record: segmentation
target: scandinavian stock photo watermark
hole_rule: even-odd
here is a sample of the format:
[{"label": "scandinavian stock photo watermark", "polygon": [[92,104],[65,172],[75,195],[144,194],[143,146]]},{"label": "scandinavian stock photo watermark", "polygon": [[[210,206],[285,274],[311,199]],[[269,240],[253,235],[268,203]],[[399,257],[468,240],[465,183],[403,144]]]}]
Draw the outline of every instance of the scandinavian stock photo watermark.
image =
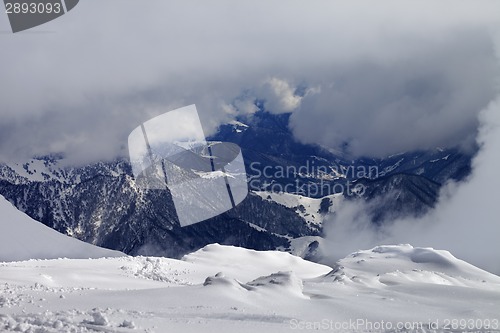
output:
[{"label": "scandinavian stock photo watermark", "polygon": [[[267,180],[264,190],[276,193],[291,193],[303,195],[309,197],[321,197],[332,194],[338,193],[342,193],[347,196],[363,196],[366,191],[366,186],[356,180],[361,179],[377,179],[379,176],[379,169],[377,165],[367,166],[361,165],[355,166],[351,165],[347,166],[337,165],[330,166],[320,165],[315,165],[314,161],[307,161],[301,166],[289,165],[285,166],[279,165],[264,165],[259,162],[254,162],[250,163],[249,168],[251,172],[249,179],[249,184],[251,189],[262,188],[262,179]],[[307,181],[313,179],[316,181]]]}]

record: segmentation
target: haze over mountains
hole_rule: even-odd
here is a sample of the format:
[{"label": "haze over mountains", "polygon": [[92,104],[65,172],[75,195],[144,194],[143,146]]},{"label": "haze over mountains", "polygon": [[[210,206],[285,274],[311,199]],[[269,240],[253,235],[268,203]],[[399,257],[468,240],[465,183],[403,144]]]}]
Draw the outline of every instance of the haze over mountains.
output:
[{"label": "haze over mountains", "polygon": [[[433,207],[437,200],[440,187],[448,180],[462,180],[470,171],[471,156],[456,149],[436,149],[429,151],[402,153],[382,159],[365,158],[349,159],[340,152],[335,154],[321,147],[297,142],[288,127],[289,114],[275,115],[261,111],[224,126],[210,139],[237,143],[242,147],[250,188],[253,192],[236,209],[197,225],[181,228],[176,218],[175,210],[168,191],[147,191],[136,186],[128,161],[102,162],[81,167],[65,167],[58,157],[35,158],[27,163],[0,164],[0,192],[19,209],[45,225],[89,243],[131,254],[162,255],[177,257],[214,242],[262,250],[282,249],[292,251],[291,240],[303,237],[310,246],[310,251],[302,251],[301,255],[319,260],[317,237],[323,235],[322,222],[326,215],[334,212],[344,200],[374,200],[390,194],[394,197],[369,211],[374,223],[380,223],[388,216],[420,216]],[[360,199],[355,193],[347,193],[347,185],[363,184],[363,192]],[[294,199],[286,201],[280,200],[280,192],[288,192]],[[277,174],[281,170],[294,170],[300,173]],[[317,203],[311,204],[308,197],[316,198]],[[369,175],[365,170],[375,170],[375,174]],[[266,191],[277,195],[265,195]]]}]

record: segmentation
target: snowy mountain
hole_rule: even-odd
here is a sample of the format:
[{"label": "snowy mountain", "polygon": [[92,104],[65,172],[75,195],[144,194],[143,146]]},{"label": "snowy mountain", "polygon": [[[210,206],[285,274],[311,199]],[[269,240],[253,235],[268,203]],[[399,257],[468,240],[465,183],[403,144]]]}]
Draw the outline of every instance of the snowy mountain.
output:
[{"label": "snowy mountain", "polygon": [[378,159],[370,158],[353,158],[346,152],[333,152],[320,146],[304,144],[297,142],[288,126],[289,119],[291,114],[284,114],[274,115],[264,111],[259,111],[252,115],[240,117],[241,122],[223,125],[211,139],[236,143],[242,148],[245,158],[247,172],[254,180],[250,185],[253,190],[264,190],[272,188],[271,181],[267,175],[277,173],[281,170],[291,170],[299,173],[283,172],[284,176],[272,179],[272,183],[276,183],[284,185],[298,181],[299,185],[322,184],[325,190],[316,196],[309,192],[309,196],[320,197],[331,194],[330,192],[335,189],[334,184],[343,184],[348,180],[354,180],[366,178],[377,179],[399,174],[404,175],[415,175],[432,181],[441,184],[450,179],[460,180],[469,174],[471,156],[456,149],[448,149],[438,148],[428,151],[405,152]]},{"label": "snowy mountain", "polygon": [[[178,257],[212,243],[240,246],[260,250],[279,249],[311,256],[317,243],[312,244],[322,233],[322,222],[325,215],[334,211],[347,195],[336,191],[336,185],[345,185],[347,181],[366,185],[364,199],[371,200],[390,193],[398,198],[383,207],[383,211],[373,211],[374,221],[383,219],[385,213],[393,211],[406,214],[421,214],[434,205],[440,186],[448,179],[463,179],[470,169],[470,157],[452,149],[439,149],[429,152],[415,152],[396,155],[381,159],[349,159],[318,146],[306,145],[297,142],[288,128],[288,114],[274,115],[260,111],[254,115],[223,126],[211,139],[238,143],[242,148],[252,192],[237,208],[202,223],[180,228],[169,191],[146,191],[136,185],[128,161],[101,162],[79,167],[63,166],[63,156],[37,158],[21,163],[0,164],[0,193],[17,208],[36,220],[58,231],[89,243],[131,254],[158,255]],[[358,173],[359,169],[377,170],[377,177],[368,180]],[[295,251],[298,242],[293,239],[300,239],[301,247],[312,245],[311,251]],[[272,172],[286,169],[297,170],[282,176]],[[322,193],[313,193],[310,189],[321,187]],[[285,187],[296,183],[305,193],[297,190],[297,186]],[[272,173],[270,177],[264,173],[264,167]],[[310,244],[301,244],[306,239],[312,240]],[[286,191],[280,194],[275,191],[280,188]]]},{"label": "snowy mountain", "polygon": [[383,246],[354,253],[330,267],[310,262],[283,252],[271,251],[263,252],[213,244],[185,256],[181,260],[150,257],[124,257],[88,260],[67,259],[17,262],[0,264],[0,332],[277,332],[288,332],[298,330],[320,330],[358,332],[374,331],[379,332],[409,331],[416,332],[454,332],[458,331],[499,332],[500,277],[490,274],[452,256],[449,252],[427,248],[414,248],[409,245]]},{"label": "snowy mountain", "polygon": [[[177,220],[169,191],[146,191],[135,185],[128,162],[100,163],[79,168],[67,168],[61,173],[57,167],[57,160],[45,161],[49,169],[46,173],[56,170],[47,181],[36,181],[15,172],[16,166],[2,166],[4,178],[0,182],[0,192],[19,209],[39,221],[63,233],[93,244],[122,251],[131,254],[161,254],[176,258],[213,242],[236,245],[265,250],[288,246],[288,239],[304,235],[319,235],[318,227],[313,225],[309,226],[292,209],[266,201],[255,195],[251,195],[236,209],[203,223],[181,228]],[[28,167],[35,162],[27,164],[28,171],[34,174],[41,171]]]},{"label": "snowy mountain", "polygon": [[86,258],[115,257],[125,255],[122,253],[100,248],[73,238],[61,234],[31,218],[18,210],[7,201],[0,194],[0,261],[12,261],[36,259],[73,258],[73,259]]}]

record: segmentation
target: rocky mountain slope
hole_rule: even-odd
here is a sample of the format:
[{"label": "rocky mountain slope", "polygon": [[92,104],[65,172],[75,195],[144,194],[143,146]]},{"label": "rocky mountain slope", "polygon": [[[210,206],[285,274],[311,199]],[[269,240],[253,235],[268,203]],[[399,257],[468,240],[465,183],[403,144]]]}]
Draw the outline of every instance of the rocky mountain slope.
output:
[{"label": "rocky mountain slope", "polygon": [[[374,222],[381,221],[387,212],[398,211],[407,214],[419,214],[435,204],[440,186],[448,179],[462,179],[470,171],[470,157],[454,149],[438,149],[428,152],[411,152],[380,159],[349,159],[340,153],[335,154],[321,147],[301,144],[295,141],[287,126],[289,115],[274,115],[260,111],[254,115],[223,126],[211,139],[237,143],[242,149],[248,175],[251,193],[237,208],[202,223],[180,228],[169,192],[164,190],[144,190],[135,184],[130,165],[126,159],[77,167],[61,167],[62,156],[36,158],[24,163],[0,164],[0,194],[27,215],[58,231],[89,243],[131,254],[163,255],[177,257],[214,242],[261,250],[290,249],[290,240],[301,237],[318,236],[322,234],[321,222],[324,215],[335,210],[331,196],[343,197],[359,199],[357,194],[347,193],[347,185],[361,184],[365,187],[360,199],[371,200],[382,195],[394,195],[374,216]],[[278,192],[283,191],[300,198],[317,198],[319,202],[309,207],[298,199],[297,204],[277,200],[275,195],[265,195],[265,191]]]}]

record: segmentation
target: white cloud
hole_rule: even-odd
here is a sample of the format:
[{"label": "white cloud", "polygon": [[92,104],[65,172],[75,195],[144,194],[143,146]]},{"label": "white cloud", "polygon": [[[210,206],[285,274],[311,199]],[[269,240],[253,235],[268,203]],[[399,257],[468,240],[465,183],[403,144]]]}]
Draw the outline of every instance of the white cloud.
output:
[{"label": "white cloud", "polygon": [[267,80],[265,84],[266,88],[270,89],[271,94],[267,96],[266,101],[266,108],[271,112],[275,113],[290,112],[295,110],[299,106],[301,101],[301,97],[295,94],[295,90],[287,81],[274,77]]},{"label": "white cloud", "polygon": [[[56,147],[84,162],[123,154],[128,133],[140,123],[170,109],[195,103],[205,116],[208,132],[229,116],[224,105],[234,105],[245,112],[255,112],[255,107],[247,101],[238,104],[237,100],[248,90],[258,98],[267,98],[268,105],[277,112],[294,111],[293,125],[296,135],[302,140],[335,146],[347,138],[354,153],[382,154],[394,150],[415,148],[459,140],[475,134],[475,113],[468,109],[489,101],[491,73],[495,73],[488,49],[489,33],[498,28],[498,2],[485,0],[481,6],[467,1],[419,2],[381,1],[371,8],[355,3],[328,1],[239,1],[219,0],[203,3],[188,1],[154,1],[139,8],[135,2],[112,0],[88,0],[80,3],[69,13],[30,32],[1,35],[0,72],[0,157],[5,158],[47,153]],[[294,93],[298,83],[322,89],[301,98]],[[437,92],[431,99],[434,103],[429,109],[415,94]],[[390,132],[395,128],[406,129],[406,135],[394,139]],[[408,106],[410,115],[398,117],[397,110]],[[9,30],[5,17],[0,23],[0,29]],[[408,122],[416,124],[413,131],[408,130]],[[349,136],[357,127],[359,136]],[[261,83],[270,77],[266,88]],[[424,112],[424,117],[411,116]]]},{"label": "white cloud", "polygon": [[448,36],[439,44],[426,40],[418,42],[423,50],[418,51],[400,52],[398,57],[389,63],[370,58],[350,66],[331,66],[332,83],[322,85],[321,93],[305,97],[291,119],[291,125],[296,136],[304,142],[321,144],[338,150],[347,147],[348,152],[356,156],[373,156],[382,157],[395,153],[419,149],[430,149],[440,146],[470,146],[476,134],[478,112],[492,100],[498,91],[496,81],[500,73],[491,38],[482,33],[469,33],[450,31]]},{"label": "white cloud", "polygon": [[423,246],[449,250],[458,257],[500,275],[500,243],[497,238],[500,233],[498,194],[500,183],[498,172],[500,166],[500,99],[497,99],[478,115],[481,125],[478,140],[481,149],[473,161],[473,173],[464,183],[449,183],[442,189],[439,201],[436,207],[422,218],[410,218],[385,221],[380,228],[372,224],[367,213],[371,205],[381,205],[377,201],[367,204],[360,202],[352,202],[342,206],[338,213],[325,225],[328,241],[324,253],[335,258],[339,258],[359,249],[366,249],[378,244],[390,244],[409,243],[415,246]]}]

